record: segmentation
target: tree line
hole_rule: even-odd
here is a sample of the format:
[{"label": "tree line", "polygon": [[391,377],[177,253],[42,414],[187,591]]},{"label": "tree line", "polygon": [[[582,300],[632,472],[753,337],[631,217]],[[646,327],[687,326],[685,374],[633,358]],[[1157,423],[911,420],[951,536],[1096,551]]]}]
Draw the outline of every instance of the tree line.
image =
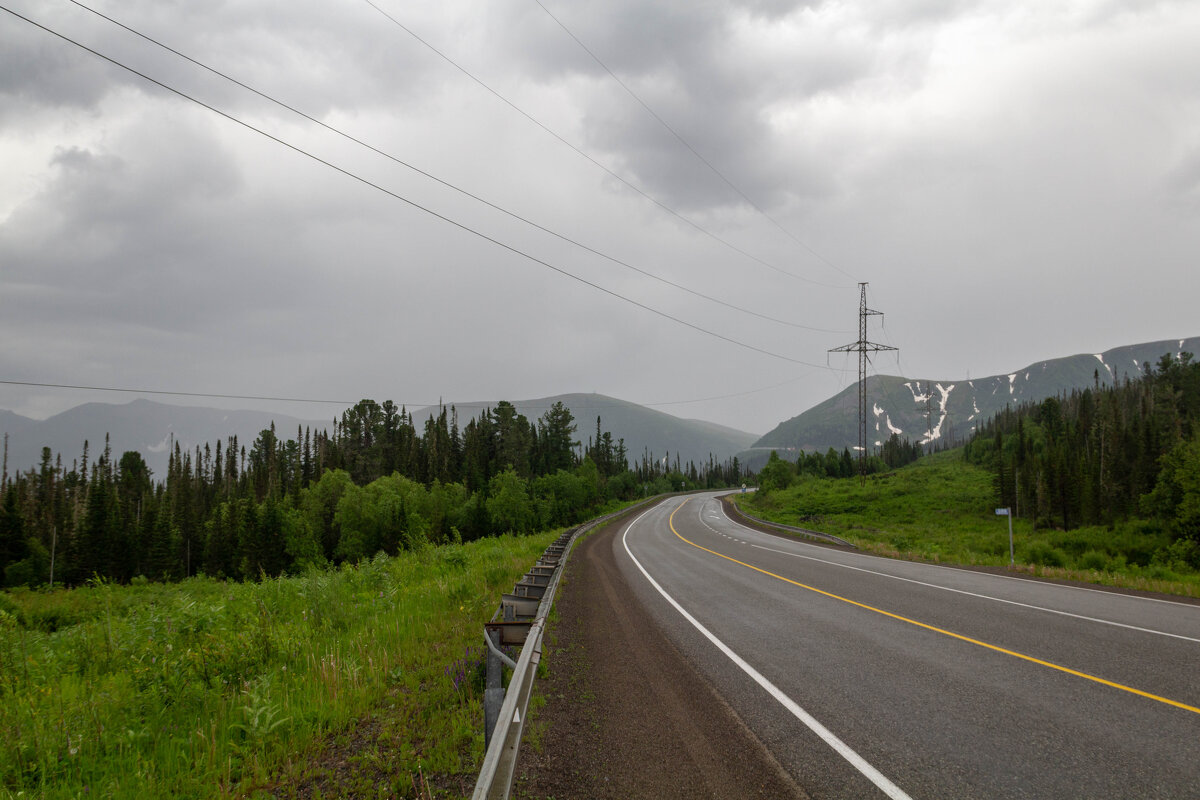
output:
[{"label": "tree line", "polygon": [[1155,366],[1145,363],[1139,376],[1125,379],[1112,386],[1101,386],[1096,372],[1094,386],[1000,412],[979,429],[965,447],[966,459],[993,470],[997,503],[1034,522],[1035,526],[1069,529],[1083,525],[1103,525],[1133,518],[1154,520],[1176,538],[1200,543],[1200,366],[1188,352],[1179,355],[1165,354]]},{"label": "tree line", "polygon": [[176,580],[198,574],[241,580],[343,563],[420,546],[569,525],[586,519],[605,504],[668,491],[737,485],[743,474],[736,458],[698,465],[645,452],[632,462],[622,439],[614,439],[597,418],[595,434],[582,444],[572,412],[559,401],[534,423],[504,400],[460,426],[455,408],[443,408],[418,428],[411,413],[389,401],[362,400],[333,421],[330,430],[297,429],[295,438],[281,439],[273,424],[246,447],[235,436],[190,450],[174,442],[165,477],[157,481],[138,452],[128,451],[115,458],[106,440],[100,455],[92,461],[87,441],[69,468],[46,447],[38,467],[0,477],[0,575],[5,585],[77,584],[97,577],[122,583],[133,579]]},{"label": "tree line", "polygon": [[[826,453],[801,451],[793,464],[779,457],[777,451],[772,451],[766,464],[758,473],[759,488],[766,491],[788,488],[797,476],[809,476],[821,478],[842,478],[857,477],[860,473],[857,456],[845,447],[840,453],[831,446]],[[924,451],[920,443],[915,443],[894,433],[864,460],[866,474],[874,474],[898,468],[914,461],[921,457]]]}]

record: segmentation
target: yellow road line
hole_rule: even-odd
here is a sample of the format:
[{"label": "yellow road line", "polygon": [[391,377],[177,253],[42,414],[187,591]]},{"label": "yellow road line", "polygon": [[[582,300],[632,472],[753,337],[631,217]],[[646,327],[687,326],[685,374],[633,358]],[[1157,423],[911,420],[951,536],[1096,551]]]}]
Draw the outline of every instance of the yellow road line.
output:
[{"label": "yellow road line", "polygon": [[830,598],[906,623],[965,642],[1120,690],[1188,711],[1200,714],[1200,708],[1144,691],[995,645],[868,605],[779,575],[694,543],[680,534],[674,526],[674,515],[687,504],[687,500],[674,510],[668,520],[670,528],[679,539],[693,547],[773,578]]}]

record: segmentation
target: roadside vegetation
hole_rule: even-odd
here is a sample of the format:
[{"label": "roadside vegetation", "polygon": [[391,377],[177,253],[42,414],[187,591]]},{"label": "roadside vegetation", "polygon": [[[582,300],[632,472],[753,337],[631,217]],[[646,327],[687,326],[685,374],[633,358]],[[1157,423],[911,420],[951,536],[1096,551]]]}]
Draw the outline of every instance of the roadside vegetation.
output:
[{"label": "roadside vegetation", "polygon": [[[961,448],[927,456],[911,465],[892,472],[869,476],[864,484],[856,479],[835,479],[800,476],[786,488],[735,496],[735,500],[749,513],[768,520],[836,535],[868,551],[888,556],[939,563],[1002,567],[1010,566],[1007,518],[995,515],[996,501],[991,472],[966,462]],[[1131,520],[1111,525],[1083,526],[1067,530],[1044,528],[1035,530],[1030,519],[1013,519],[1015,572],[1200,597],[1200,572],[1187,561],[1161,523],[1151,520]]]},{"label": "roadside vegetation", "polygon": [[233,438],[189,452],[176,444],[165,480],[154,481],[139,453],[84,455],[68,468],[46,448],[39,468],[0,474],[0,662],[0,797],[462,797],[470,794],[483,754],[484,625],[511,587],[564,528],[654,492],[734,484],[741,474],[737,464],[675,465],[647,454],[631,468],[623,443],[600,428],[581,445],[571,413],[558,403],[534,424],[503,402],[460,428],[452,409],[427,422],[421,434],[405,410],[364,399],[334,423],[332,433],[300,431],[287,442],[265,429],[248,450]]},{"label": "roadside vegetation", "polygon": [[760,492],[736,498],[750,513],[770,520],[834,534],[876,553],[936,562],[1009,567],[1008,521],[995,510],[1008,507],[1013,515],[1015,570],[1032,574],[1200,597],[1200,366],[1186,354],[1164,356],[1156,367],[1146,364],[1141,378],[1110,387],[1096,387],[1004,411],[984,423],[963,447],[926,456],[907,466],[869,475],[864,482],[847,476],[850,454],[843,452],[841,470],[830,470],[835,454],[814,465],[814,456],[802,455],[794,465],[773,454],[759,475]]},{"label": "roadside vegetation", "polygon": [[101,580],[71,590],[10,592],[0,596],[0,796],[144,798],[170,796],[446,796],[437,785],[470,787],[482,756],[483,626],[499,599],[558,534],[558,530],[522,537],[504,536],[461,545],[432,546],[296,576],[242,583],[195,577],[173,585],[139,581],[125,587]]}]

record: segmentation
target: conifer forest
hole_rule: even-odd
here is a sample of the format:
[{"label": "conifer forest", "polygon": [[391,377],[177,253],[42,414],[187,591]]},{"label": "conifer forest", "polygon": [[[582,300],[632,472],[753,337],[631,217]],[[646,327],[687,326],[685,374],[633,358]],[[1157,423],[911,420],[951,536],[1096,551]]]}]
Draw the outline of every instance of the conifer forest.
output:
[{"label": "conifer forest", "polygon": [[272,427],[247,444],[234,437],[186,450],[175,442],[166,476],[152,476],[139,452],[112,453],[107,445],[82,442],[81,453],[66,466],[63,456],[44,448],[39,466],[9,475],[6,467],[0,487],[0,573],[5,585],[78,584],[96,578],[123,583],[134,579],[177,580],[199,574],[228,579],[256,579],[399,552],[426,543],[439,544],[569,525],[586,519],[607,504],[663,491],[735,485],[742,477],[737,459],[698,465],[648,453],[632,454],[596,421],[595,432],[581,439],[571,412],[559,402],[533,423],[504,400],[461,426],[454,408],[444,409],[418,429],[411,414],[389,401],[362,400],[323,431],[299,430],[289,439]]},{"label": "conifer forest", "polygon": [[1188,353],[1164,355],[1156,365],[1144,364],[1141,377],[1102,387],[1097,376],[1095,386],[1004,411],[982,426],[965,448],[966,459],[993,471],[997,505],[1011,508],[1016,516],[1031,520],[1036,527],[1066,530],[1086,525],[1108,525],[1140,517],[1165,530],[1193,568],[1200,568],[1200,365]]}]

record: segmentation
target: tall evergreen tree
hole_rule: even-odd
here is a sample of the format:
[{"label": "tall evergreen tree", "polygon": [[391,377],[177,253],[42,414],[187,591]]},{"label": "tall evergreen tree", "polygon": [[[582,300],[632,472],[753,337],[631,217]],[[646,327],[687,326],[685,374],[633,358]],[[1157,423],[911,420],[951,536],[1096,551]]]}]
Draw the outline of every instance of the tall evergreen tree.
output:
[{"label": "tall evergreen tree", "polygon": [[3,500],[0,504],[0,585],[7,567],[26,558],[28,551],[25,528],[25,521],[19,507],[17,486],[11,483],[4,493]]}]

